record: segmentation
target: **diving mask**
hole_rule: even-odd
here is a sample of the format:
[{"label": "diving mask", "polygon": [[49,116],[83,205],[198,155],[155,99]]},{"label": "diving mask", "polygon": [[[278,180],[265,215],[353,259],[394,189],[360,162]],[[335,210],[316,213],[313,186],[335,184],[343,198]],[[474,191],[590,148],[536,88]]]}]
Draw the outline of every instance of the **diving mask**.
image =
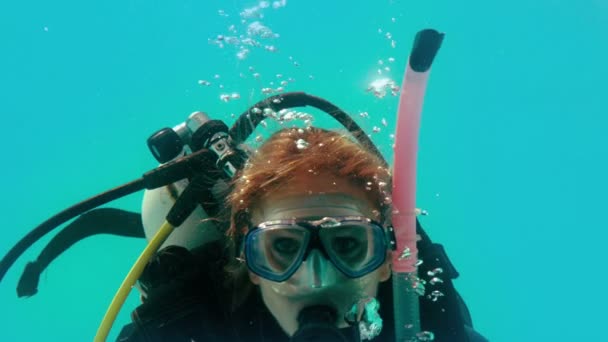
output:
[{"label": "diving mask", "polygon": [[290,278],[307,258],[315,248],[339,270],[349,278],[358,278],[370,273],[385,263],[388,244],[388,240],[384,229],[381,224],[363,216],[340,216],[338,217],[325,217],[317,220],[295,219],[288,219],[267,221],[249,229],[245,239],[244,254],[247,265],[250,271],[266,279],[277,282],[282,282]]}]

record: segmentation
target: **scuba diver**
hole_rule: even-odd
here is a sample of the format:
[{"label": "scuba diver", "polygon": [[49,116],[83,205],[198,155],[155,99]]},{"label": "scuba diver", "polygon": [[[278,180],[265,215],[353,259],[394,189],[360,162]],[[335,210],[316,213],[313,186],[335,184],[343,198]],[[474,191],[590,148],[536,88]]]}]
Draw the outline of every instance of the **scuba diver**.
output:
[{"label": "scuba diver", "polygon": [[[118,341],[290,341],[337,341],[358,341],[363,330],[375,341],[395,341],[390,281],[391,271],[390,267],[391,239],[386,223],[391,207],[386,199],[391,180],[389,171],[377,156],[341,133],[311,127],[307,129],[289,128],[281,130],[270,137],[248,161],[227,199],[227,207],[231,208],[228,242],[211,243],[190,253],[183,247],[170,246],[160,252],[144,273],[142,282],[148,290],[147,296],[133,314],[133,323],[125,327]],[[412,288],[412,301],[419,301],[420,315],[410,317],[412,329],[416,321],[421,321],[423,330],[433,334],[436,341],[486,341],[470,328],[469,318],[457,312],[442,313],[442,310],[459,310],[465,307],[446,307],[442,301],[417,296]],[[433,271],[423,263],[418,272]]]},{"label": "scuba diver", "polygon": [[[18,296],[35,295],[40,274],[57,256],[84,237],[104,233],[148,239],[148,245],[119,289],[102,322],[94,341],[105,341],[122,304],[133,286],[140,291],[141,304],[132,313],[132,322],[123,327],[116,341],[125,342],[162,341],[431,341],[482,342],[487,340],[474,330],[470,313],[451,281],[459,275],[441,245],[432,242],[416,216],[421,212],[413,207],[418,124],[428,72],[444,35],[434,30],[419,31],[409,60],[400,100],[393,170],[361,128],[343,110],[322,99],[300,92],[278,94],[256,104],[241,115],[230,129],[220,120],[212,120],[202,112],[194,112],[185,123],[158,131],[148,139],[149,148],[161,165],[139,179],[82,202],[52,217],[22,239],[0,262],[0,281],[20,254],[41,237],[68,220],[78,217],[54,237],[34,262],[28,263],[17,287]],[[255,152],[244,144],[259,123],[268,118],[284,119],[292,107],[313,106],[331,115],[348,130],[342,133],[311,126],[286,128],[272,134]],[[145,188],[141,215],[123,210],[96,207]]]}]

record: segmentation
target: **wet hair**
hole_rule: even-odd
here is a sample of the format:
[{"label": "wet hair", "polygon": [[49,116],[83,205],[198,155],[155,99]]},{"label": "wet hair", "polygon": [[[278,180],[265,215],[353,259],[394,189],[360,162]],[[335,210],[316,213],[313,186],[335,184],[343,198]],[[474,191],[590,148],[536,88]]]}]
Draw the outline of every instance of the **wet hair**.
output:
[{"label": "wet hair", "polygon": [[298,173],[309,172],[315,174],[330,175],[347,181],[366,190],[367,199],[373,204],[377,214],[376,220],[382,222],[388,213],[390,205],[390,171],[379,157],[360,144],[347,132],[331,131],[319,128],[311,127],[305,129],[289,128],[280,130],[267,139],[251,157],[244,168],[234,179],[231,192],[227,198],[227,207],[231,208],[230,217],[230,224],[227,234],[233,261],[228,265],[229,279],[234,283],[230,286],[236,291],[233,303],[237,305],[240,301],[238,297],[246,296],[252,286],[248,280],[246,266],[238,259],[241,241],[249,227],[251,209],[268,194],[272,193],[292,181]]}]

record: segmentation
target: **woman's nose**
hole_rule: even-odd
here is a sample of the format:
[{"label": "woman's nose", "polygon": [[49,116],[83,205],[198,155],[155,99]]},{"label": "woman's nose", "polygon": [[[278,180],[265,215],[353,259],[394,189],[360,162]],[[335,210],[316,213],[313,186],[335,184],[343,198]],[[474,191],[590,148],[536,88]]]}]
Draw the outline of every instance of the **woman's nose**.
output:
[{"label": "woman's nose", "polygon": [[334,265],[324,257],[323,253],[317,249],[312,249],[307,259],[303,264],[305,269],[307,285],[313,288],[321,288],[333,285],[337,280],[337,271]]}]

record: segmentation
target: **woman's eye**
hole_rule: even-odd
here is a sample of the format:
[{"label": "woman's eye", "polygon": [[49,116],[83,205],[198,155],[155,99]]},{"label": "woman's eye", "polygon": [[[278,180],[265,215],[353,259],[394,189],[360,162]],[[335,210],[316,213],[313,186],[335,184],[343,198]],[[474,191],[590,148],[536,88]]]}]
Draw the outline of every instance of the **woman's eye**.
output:
[{"label": "woman's eye", "polygon": [[359,243],[355,238],[349,237],[335,237],[332,242],[332,246],[333,250],[339,253],[346,254],[351,252],[355,250],[359,247]]},{"label": "woman's eye", "polygon": [[273,248],[280,253],[288,254],[292,254],[297,252],[299,249],[300,245],[299,241],[292,238],[277,238],[273,243]]}]

